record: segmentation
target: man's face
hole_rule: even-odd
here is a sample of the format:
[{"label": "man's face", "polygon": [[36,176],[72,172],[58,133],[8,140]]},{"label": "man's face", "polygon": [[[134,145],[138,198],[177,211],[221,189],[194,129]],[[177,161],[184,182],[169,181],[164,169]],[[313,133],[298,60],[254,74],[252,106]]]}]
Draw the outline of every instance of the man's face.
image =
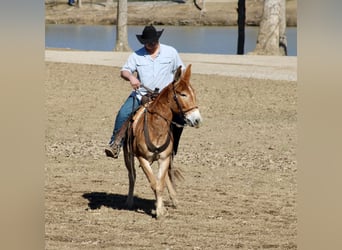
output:
[{"label": "man's face", "polygon": [[145,43],[145,47],[148,51],[152,51],[152,52],[156,50],[158,46],[159,41],[157,40],[158,41],[154,41],[147,43]]}]

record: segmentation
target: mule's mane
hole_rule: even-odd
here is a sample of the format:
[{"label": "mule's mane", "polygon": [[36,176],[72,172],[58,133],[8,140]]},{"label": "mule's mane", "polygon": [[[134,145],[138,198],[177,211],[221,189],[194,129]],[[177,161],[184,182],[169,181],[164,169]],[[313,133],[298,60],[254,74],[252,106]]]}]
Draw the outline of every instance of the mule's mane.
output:
[{"label": "mule's mane", "polygon": [[172,91],[173,85],[174,84],[176,83],[172,82],[170,83],[164,88],[163,89],[155,100],[156,103],[159,99],[162,99],[164,95],[168,95],[169,91]]},{"label": "mule's mane", "polygon": [[150,107],[152,108],[159,103],[161,99],[167,98],[167,94],[168,95],[171,90],[172,92],[173,86],[173,84],[177,84],[177,82],[173,82],[169,83],[165,88],[164,87],[157,97],[152,103]]}]

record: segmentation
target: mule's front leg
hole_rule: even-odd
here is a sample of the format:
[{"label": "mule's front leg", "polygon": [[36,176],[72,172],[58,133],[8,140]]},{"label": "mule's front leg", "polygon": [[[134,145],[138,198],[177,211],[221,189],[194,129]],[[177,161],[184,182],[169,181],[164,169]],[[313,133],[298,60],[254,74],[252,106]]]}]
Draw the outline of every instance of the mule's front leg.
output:
[{"label": "mule's front leg", "polygon": [[150,164],[146,159],[142,157],[138,157],[139,162],[141,167],[142,167],[143,171],[147,178],[154,193],[156,192],[156,179],[153,173],[153,171]]},{"label": "mule's front leg", "polygon": [[166,179],[168,174],[168,170],[170,162],[170,158],[168,156],[167,158],[161,159],[158,160],[159,165],[159,169],[157,178],[156,193],[156,213],[157,219],[167,214],[167,211],[164,206],[163,197],[163,193],[166,182]]}]

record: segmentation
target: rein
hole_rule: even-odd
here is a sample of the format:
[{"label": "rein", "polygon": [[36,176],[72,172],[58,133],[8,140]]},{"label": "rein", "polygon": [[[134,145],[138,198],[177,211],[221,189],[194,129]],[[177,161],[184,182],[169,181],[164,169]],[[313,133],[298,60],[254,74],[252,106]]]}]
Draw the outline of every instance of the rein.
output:
[{"label": "rein", "polygon": [[159,116],[169,123],[174,125],[178,127],[185,127],[187,124],[186,123],[183,125],[176,122],[172,120],[170,120],[164,117],[164,116],[157,112],[153,112],[148,109],[148,107],[145,107],[145,111],[149,112],[151,114],[155,114]]}]

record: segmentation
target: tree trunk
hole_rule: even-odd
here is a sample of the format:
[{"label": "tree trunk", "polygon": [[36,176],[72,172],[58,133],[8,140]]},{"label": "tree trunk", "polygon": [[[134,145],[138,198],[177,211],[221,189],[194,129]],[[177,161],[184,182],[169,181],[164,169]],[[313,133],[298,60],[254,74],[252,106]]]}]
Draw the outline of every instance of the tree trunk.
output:
[{"label": "tree trunk", "polygon": [[118,0],[117,7],[117,16],[116,37],[116,46],[114,50],[117,51],[131,51],[131,50],[128,44],[127,22],[127,0]]},{"label": "tree trunk", "polygon": [[238,41],[237,54],[239,55],[243,55],[244,53],[245,32],[245,10],[246,12],[245,4],[245,0],[239,0],[238,3],[238,10],[237,8],[238,14]]},{"label": "tree trunk", "polygon": [[[286,55],[286,38],[285,34],[286,24],[286,17],[285,0],[264,0],[263,16],[260,24],[259,31],[256,48],[251,54],[264,55]],[[283,48],[285,44],[285,49]]]},{"label": "tree trunk", "polygon": [[279,39],[280,53],[287,56],[287,47],[286,28],[286,0],[281,0],[280,13],[280,20],[279,35]]}]

